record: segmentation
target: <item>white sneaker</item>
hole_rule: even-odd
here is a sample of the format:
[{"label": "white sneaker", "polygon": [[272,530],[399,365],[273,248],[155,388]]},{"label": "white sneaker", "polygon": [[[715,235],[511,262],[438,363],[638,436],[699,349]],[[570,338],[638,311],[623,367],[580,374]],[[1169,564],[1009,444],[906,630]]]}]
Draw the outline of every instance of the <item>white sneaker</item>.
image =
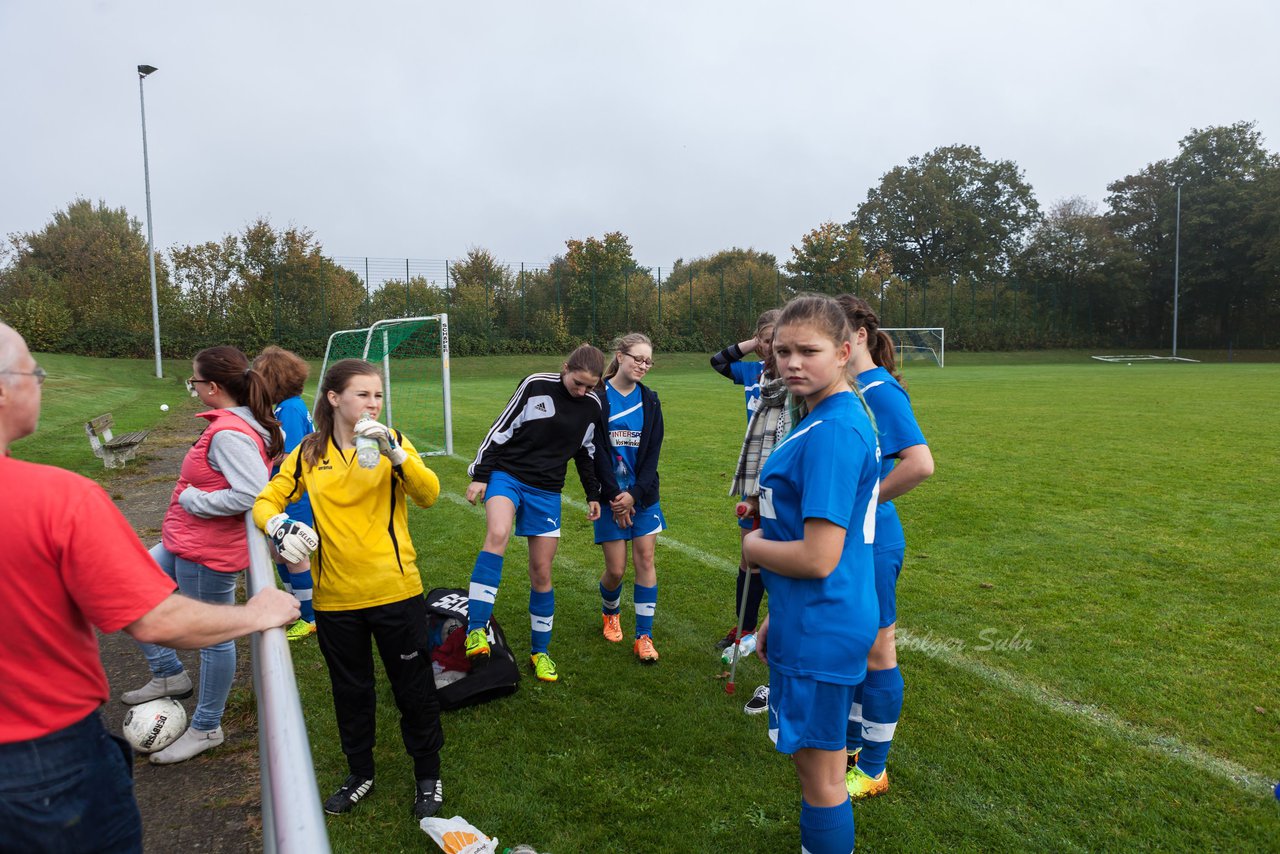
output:
[{"label": "white sneaker", "polygon": [[124,692],[121,696],[121,702],[130,705],[136,705],[160,698],[171,697],[178,699],[183,699],[189,697],[193,694],[193,685],[187,672],[184,670],[175,675],[167,677],[154,677],[141,688]]},{"label": "white sneaker", "polygon": [[[756,648],[756,634],[754,632],[744,635],[738,645],[738,653],[739,661],[748,657],[754,653]],[[728,665],[733,661],[734,650],[735,646],[731,644],[723,651],[721,659],[723,664]]]},{"label": "white sneaker", "polygon": [[204,731],[189,727],[175,742],[159,752],[150,755],[149,761],[153,764],[161,765],[174,764],[190,759],[209,749],[221,745],[225,740],[222,728],[218,727],[211,731]]},{"label": "white sneaker", "polygon": [[768,710],[769,687],[767,684],[758,687],[755,691],[752,697],[744,706],[744,712],[749,715],[756,715],[764,712]]}]

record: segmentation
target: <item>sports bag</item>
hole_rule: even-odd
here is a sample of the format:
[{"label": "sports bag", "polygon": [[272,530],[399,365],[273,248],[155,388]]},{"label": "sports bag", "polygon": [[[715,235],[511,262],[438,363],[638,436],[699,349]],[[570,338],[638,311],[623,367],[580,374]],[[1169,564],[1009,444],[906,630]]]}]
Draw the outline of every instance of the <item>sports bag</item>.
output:
[{"label": "sports bag", "polygon": [[[445,685],[437,675],[437,697],[442,710],[448,711],[493,700],[515,693],[519,685],[520,671],[503,631],[496,618],[491,617],[487,625],[490,653],[489,662],[458,677],[447,670],[454,678]],[[454,588],[435,588],[426,595],[428,630],[433,650],[447,640],[450,634],[460,632],[465,635],[468,616],[468,598],[465,590]]]}]

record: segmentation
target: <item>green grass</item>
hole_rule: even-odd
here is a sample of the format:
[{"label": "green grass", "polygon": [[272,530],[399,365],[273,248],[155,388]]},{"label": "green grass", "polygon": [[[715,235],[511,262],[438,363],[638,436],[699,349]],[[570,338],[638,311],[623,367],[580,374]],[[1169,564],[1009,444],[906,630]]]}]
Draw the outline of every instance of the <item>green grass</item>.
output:
[{"label": "green grass", "polygon": [[[1021,360],[958,353],[945,369],[910,366],[909,389],[939,466],[933,479],[898,503],[910,543],[899,591],[907,701],[891,757],[892,793],[855,809],[863,850],[1273,850],[1280,833],[1280,809],[1265,784],[1280,774],[1280,694],[1275,667],[1280,625],[1280,530],[1273,513],[1280,490],[1280,365],[1244,363],[1112,365],[1061,352]],[[601,566],[572,473],[566,491],[565,530],[556,564],[558,685],[542,685],[527,675],[515,697],[444,716],[446,808],[508,844],[527,842],[544,852],[783,851],[797,848],[799,791],[789,760],[771,749],[761,717],[746,717],[740,707],[767,672],[754,658],[739,668],[737,695],[727,696],[712,642],[731,625],[737,534],[727,489],[743,425],[741,390],[707,368],[705,356],[660,354],[650,382],[662,397],[668,432],[662,458],[663,504],[671,529],[659,538],[658,665],[640,667],[626,646],[600,639],[597,582]],[[379,682],[378,789],[355,813],[328,823],[334,851],[421,850],[430,845],[409,817],[412,783],[389,688]],[[426,586],[465,586],[483,531],[482,514],[459,499],[467,483],[464,459],[430,458],[446,493],[435,507],[410,513]],[[453,369],[455,446],[469,456],[523,373],[557,367],[555,357],[455,359]],[[123,386],[92,410],[159,414],[149,364],[40,358],[54,374],[45,388],[46,426],[56,433],[85,414],[60,402],[64,374]],[[293,647],[321,790],[326,794],[345,776],[323,662],[313,641]],[[527,581],[523,543],[513,540],[496,610],[519,657],[528,652]],[[15,455],[52,454],[61,447],[44,436],[16,445]],[[631,626],[629,581],[624,593],[623,630]]]}]

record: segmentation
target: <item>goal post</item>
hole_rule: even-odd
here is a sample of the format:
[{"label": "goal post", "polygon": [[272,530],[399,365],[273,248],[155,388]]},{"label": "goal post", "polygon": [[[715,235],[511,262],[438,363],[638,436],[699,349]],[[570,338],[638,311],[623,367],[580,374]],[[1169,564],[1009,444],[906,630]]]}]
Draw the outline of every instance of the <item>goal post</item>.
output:
[{"label": "goal post", "polygon": [[336,331],[329,337],[320,377],[332,363],[345,358],[360,358],[380,366],[384,385],[384,405],[382,419],[388,426],[400,431],[410,438],[421,455],[452,455],[453,449],[448,328],[448,314],[380,320],[365,328]]},{"label": "goal post", "polygon": [[880,329],[891,336],[900,362],[913,361],[932,361],[940,367],[945,367],[945,329],[941,327],[898,327]]}]

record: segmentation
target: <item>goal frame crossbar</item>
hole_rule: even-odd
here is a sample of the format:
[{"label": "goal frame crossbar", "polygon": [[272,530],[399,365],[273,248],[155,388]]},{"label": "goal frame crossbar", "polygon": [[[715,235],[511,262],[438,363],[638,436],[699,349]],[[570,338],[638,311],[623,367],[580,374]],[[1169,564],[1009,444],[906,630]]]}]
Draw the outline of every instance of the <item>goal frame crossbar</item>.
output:
[{"label": "goal frame crossbar", "polygon": [[926,348],[931,351],[939,367],[945,367],[945,327],[881,327],[881,331],[888,333],[928,333],[936,336],[939,343],[938,349]]}]

